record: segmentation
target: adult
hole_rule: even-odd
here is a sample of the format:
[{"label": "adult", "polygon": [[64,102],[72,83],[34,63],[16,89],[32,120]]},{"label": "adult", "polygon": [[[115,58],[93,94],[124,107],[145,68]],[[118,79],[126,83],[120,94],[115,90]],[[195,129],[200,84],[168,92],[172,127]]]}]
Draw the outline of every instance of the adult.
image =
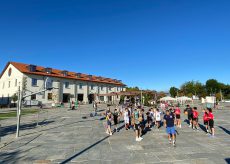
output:
[{"label": "adult", "polygon": [[166,110],[166,115],[164,117],[164,125],[166,129],[168,135],[169,143],[172,144],[172,142],[174,147],[176,143],[175,142],[176,132],[174,124],[175,126],[175,119],[174,114],[173,114],[168,110]]}]

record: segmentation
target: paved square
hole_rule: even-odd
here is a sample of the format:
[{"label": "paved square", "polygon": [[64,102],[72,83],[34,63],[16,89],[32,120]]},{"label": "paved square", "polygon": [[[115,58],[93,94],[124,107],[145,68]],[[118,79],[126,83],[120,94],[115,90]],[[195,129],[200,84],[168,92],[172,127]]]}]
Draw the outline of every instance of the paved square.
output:
[{"label": "paved square", "polygon": [[[169,145],[164,127],[159,131],[154,129],[146,134],[142,142],[136,142],[133,130],[127,131],[124,129],[110,137],[106,133],[103,125],[104,121],[101,116],[93,117],[89,117],[90,114],[93,110],[91,105],[86,105],[77,110],[72,111],[65,109],[54,109],[43,112],[40,116],[40,120],[46,118],[40,125],[42,126],[36,127],[36,115],[26,116],[22,118],[22,125],[21,136],[18,140],[14,139],[15,135],[15,127],[16,119],[10,119],[1,121],[2,126],[1,133],[2,139],[0,153],[0,163],[76,163],[90,163],[94,164],[109,163],[121,164],[126,163],[157,163],[202,164],[223,164],[230,163],[230,122],[229,118],[230,114],[230,110],[214,111],[215,118],[216,138],[210,138],[201,130],[198,132],[188,128],[186,123],[182,124],[182,129],[178,129],[177,144],[175,148]],[[6,141],[8,145],[2,145]],[[86,119],[81,118],[84,116],[88,117]],[[106,106],[101,106],[102,110]],[[200,124],[202,120],[200,117]]]}]

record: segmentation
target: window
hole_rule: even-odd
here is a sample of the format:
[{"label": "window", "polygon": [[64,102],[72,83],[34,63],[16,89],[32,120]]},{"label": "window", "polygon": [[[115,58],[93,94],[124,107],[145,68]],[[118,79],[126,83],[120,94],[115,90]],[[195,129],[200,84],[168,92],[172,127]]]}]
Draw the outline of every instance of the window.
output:
[{"label": "window", "polygon": [[68,76],[68,71],[64,71],[62,72],[63,76]]},{"label": "window", "polygon": [[94,90],[94,85],[91,85],[91,90]]},{"label": "window", "polygon": [[119,87],[117,87],[117,91],[119,91]]},{"label": "window", "polygon": [[48,100],[52,100],[52,96],[53,97],[52,93],[48,93]]},{"label": "window", "polygon": [[53,86],[53,80],[49,81],[48,81],[46,85],[46,88],[52,88]]},{"label": "window", "polygon": [[65,82],[65,88],[69,88],[69,82]]},{"label": "window", "polygon": [[104,87],[102,85],[101,88],[102,92],[104,89]]},{"label": "window", "polygon": [[32,79],[32,86],[37,86],[37,79],[33,78]]},{"label": "window", "polygon": [[109,91],[113,90],[112,89],[111,85],[109,88]]},{"label": "window", "polygon": [[15,79],[15,87],[17,87],[17,79]]},{"label": "window", "polygon": [[8,84],[8,88],[10,88],[10,86],[11,82],[9,80]]},{"label": "window", "polygon": [[100,101],[104,101],[104,96],[100,96]]},{"label": "window", "polygon": [[32,95],[31,96],[31,100],[36,100],[36,94]]},{"label": "window", "polygon": [[82,90],[83,86],[80,82],[79,87],[80,90],[81,88]]},{"label": "window", "polygon": [[3,90],[5,86],[5,82],[3,82],[2,88]]}]

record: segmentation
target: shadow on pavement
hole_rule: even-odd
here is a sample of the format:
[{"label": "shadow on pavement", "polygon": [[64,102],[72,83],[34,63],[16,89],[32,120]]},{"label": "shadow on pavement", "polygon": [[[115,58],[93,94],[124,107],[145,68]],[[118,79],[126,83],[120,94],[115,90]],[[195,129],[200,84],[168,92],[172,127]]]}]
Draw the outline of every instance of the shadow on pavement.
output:
[{"label": "shadow on pavement", "polygon": [[25,163],[29,163],[34,159],[28,158],[26,158],[26,155],[22,156],[21,154],[24,154],[32,150],[33,149],[35,149],[40,146],[37,146],[23,151],[19,151],[7,152],[1,151],[0,154],[0,163],[12,164],[17,163],[19,163],[17,162],[21,160],[24,161]]},{"label": "shadow on pavement", "polygon": [[61,164],[65,164],[71,162],[71,161],[85,152],[89,150],[100,143],[109,138],[109,136],[106,136],[106,137],[98,141],[92,145],[86,148],[78,153],[67,159],[60,163]]},{"label": "shadow on pavement", "polygon": [[227,164],[230,164],[230,158],[226,158],[225,160]]},{"label": "shadow on pavement", "polygon": [[199,125],[200,129],[206,133],[207,131],[206,132],[206,127],[204,125],[200,124]]},{"label": "shadow on pavement", "polygon": [[230,135],[230,131],[225,128],[221,126],[218,126],[218,127],[228,134],[229,135]]},{"label": "shadow on pavement", "polygon": [[[1,127],[0,137],[3,137],[7,135],[16,133],[17,125],[10,125],[12,126]],[[29,124],[24,124],[20,125],[20,130],[28,130],[33,129],[37,127],[37,123],[33,123]],[[39,126],[44,126],[54,122],[55,121],[46,121],[45,122],[41,122],[40,121]]]}]

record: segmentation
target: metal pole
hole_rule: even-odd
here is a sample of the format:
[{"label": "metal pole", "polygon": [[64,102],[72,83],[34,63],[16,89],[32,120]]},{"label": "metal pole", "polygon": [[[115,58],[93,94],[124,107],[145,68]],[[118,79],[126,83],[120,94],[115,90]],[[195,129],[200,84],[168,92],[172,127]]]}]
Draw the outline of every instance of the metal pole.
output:
[{"label": "metal pole", "polygon": [[143,104],[143,94],[141,89],[141,107]]},{"label": "metal pole", "polygon": [[17,112],[17,125],[16,138],[20,137],[19,136],[20,125],[20,121],[21,109],[20,110],[21,106],[21,94],[20,85],[19,88],[18,93],[18,97]]}]

